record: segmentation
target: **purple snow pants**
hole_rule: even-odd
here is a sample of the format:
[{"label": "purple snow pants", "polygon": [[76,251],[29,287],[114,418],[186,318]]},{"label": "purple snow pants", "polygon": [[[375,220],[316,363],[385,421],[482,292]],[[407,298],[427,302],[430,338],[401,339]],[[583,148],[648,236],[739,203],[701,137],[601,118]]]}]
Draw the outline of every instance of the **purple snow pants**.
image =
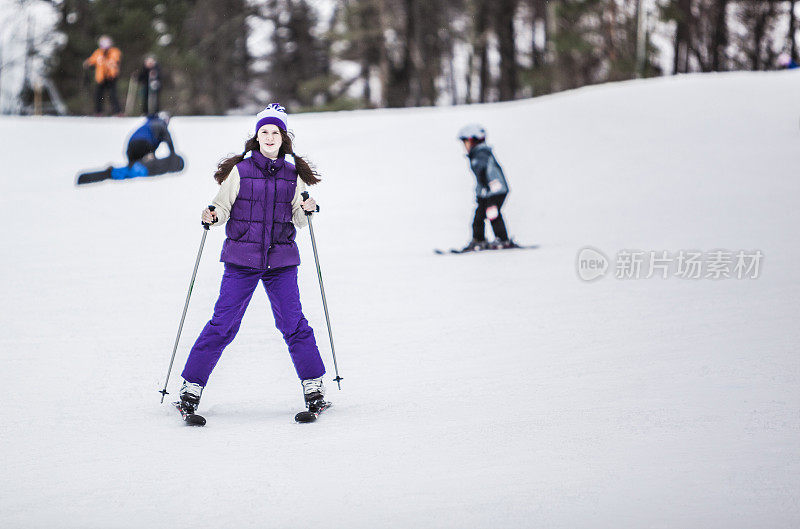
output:
[{"label": "purple snow pants", "polygon": [[290,266],[267,270],[254,269],[225,263],[225,271],[222,278],[219,297],[214,308],[214,313],[193,346],[182,374],[185,380],[205,386],[225,347],[231,343],[238,331],[245,312],[259,281],[262,281],[270,302],[277,327],[286,342],[299,379],[318,378],[326,372],[312,330],[302,312],[297,281],[297,266]]}]

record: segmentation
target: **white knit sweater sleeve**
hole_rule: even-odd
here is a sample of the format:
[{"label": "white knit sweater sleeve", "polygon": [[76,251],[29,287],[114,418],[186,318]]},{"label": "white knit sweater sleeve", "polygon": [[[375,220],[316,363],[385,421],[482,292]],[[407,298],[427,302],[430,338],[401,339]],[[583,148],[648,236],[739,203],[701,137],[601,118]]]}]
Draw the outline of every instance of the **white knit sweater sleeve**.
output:
[{"label": "white knit sweater sleeve", "polygon": [[306,185],[298,176],[297,182],[296,191],[292,201],[292,212],[293,222],[297,228],[302,228],[308,225],[308,220],[300,204],[302,200],[301,194],[306,190]]},{"label": "white knit sweater sleeve", "polygon": [[215,207],[215,212],[219,220],[211,226],[219,226],[224,224],[229,218],[232,207],[238,195],[240,186],[240,177],[237,168],[234,166],[227,178],[223,181],[217,194],[212,203]]}]

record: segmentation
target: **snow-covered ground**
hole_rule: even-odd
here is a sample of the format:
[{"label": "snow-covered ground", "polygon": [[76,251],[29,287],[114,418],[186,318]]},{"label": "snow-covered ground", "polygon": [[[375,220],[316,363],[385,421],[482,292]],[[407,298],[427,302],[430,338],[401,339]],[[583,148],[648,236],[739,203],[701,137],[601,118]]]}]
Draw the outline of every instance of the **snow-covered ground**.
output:
[{"label": "snow-covered ground", "polygon": [[[255,294],[236,341],[226,350],[202,398],[206,428],[186,427],[160,394],[200,238],[199,213],[216,192],[211,173],[220,156],[240,151],[253,123],[245,118],[175,118],[171,127],[188,168],[180,175],[74,187],[76,172],[122,160],[123,142],[137,119],[0,119],[3,170],[0,366],[0,528],[276,527],[571,528],[788,528],[800,525],[800,325],[800,249],[799,245],[800,75],[788,72],[692,76],[599,86],[529,101],[481,106],[291,116],[298,151],[315,162],[325,179],[313,192],[321,205],[315,228],[343,382],[342,392],[327,378],[333,408],[314,425],[297,425],[292,418],[302,405],[299,385],[262,289]],[[472,181],[454,132],[467,121],[484,122],[513,189],[504,211],[513,236],[540,249],[438,257],[431,249],[465,244],[472,213]],[[616,279],[617,254],[626,249],[650,251],[762,251],[757,279]],[[207,240],[169,387],[174,398],[187,351],[211,314],[221,275],[222,230],[213,230]],[[333,371],[308,231],[297,235],[302,254],[301,297],[331,375]],[[608,276],[589,283],[578,278],[575,258],[585,245],[598,249],[611,260]]]}]

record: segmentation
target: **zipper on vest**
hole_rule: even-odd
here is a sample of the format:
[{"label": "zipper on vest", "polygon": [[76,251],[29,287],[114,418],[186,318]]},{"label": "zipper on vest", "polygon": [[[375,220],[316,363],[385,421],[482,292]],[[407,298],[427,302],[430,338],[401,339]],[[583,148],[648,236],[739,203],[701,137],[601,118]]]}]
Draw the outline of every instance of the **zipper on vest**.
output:
[{"label": "zipper on vest", "polygon": [[[272,249],[273,245],[274,236],[275,218],[275,211],[277,199],[277,170],[272,174],[273,178],[273,197],[272,220],[272,224],[270,228],[270,242],[268,251]],[[269,264],[266,268],[270,268]]]},{"label": "zipper on vest", "polygon": [[[266,235],[262,238],[261,269],[268,268],[267,261],[268,261],[267,254],[267,250],[265,249]],[[268,182],[267,176],[268,178],[269,164],[269,159],[265,163],[265,169],[263,173],[265,177],[265,196],[264,198],[266,203],[266,186]],[[265,229],[267,225],[266,207],[264,207],[263,220],[263,225]]]}]

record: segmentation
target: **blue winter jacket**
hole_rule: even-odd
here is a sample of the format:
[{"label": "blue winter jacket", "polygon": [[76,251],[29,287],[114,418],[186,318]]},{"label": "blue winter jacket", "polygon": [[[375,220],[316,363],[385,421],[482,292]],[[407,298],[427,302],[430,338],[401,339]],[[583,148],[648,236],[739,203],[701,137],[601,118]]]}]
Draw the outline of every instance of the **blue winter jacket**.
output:
[{"label": "blue winter jacket", "polygon": [[481,199],[509,193],[510,190],[503,172],[499,164],[494,156],[490,147],[484,143],[479,143],[472,148],[468,154],[470,162],[470,166],[476,178],[476,198]]},{"label": "blue winter jacket", "polygon": [[136,140],[142,140],[147,141],[153,148],[153,152],[164,141],[170,149],[170,153],[174,153],[174,149],[172,139],[167,127],[167,123],[156,116],[147,117],[146,123],[134,131],[129,140],[129,144]]}]

